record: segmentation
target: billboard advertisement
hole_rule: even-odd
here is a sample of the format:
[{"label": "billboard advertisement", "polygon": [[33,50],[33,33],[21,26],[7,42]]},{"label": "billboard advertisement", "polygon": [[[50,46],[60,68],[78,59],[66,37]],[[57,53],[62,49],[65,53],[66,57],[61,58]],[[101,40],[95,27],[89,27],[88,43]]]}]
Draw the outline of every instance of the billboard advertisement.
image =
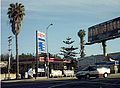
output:
[{"label": "billboard advertisement", "polygon": [[120,37],[120,17],[117,17],[117,18],[104,22],[100,24],[95,25],[88,28],[88,42],[91,43],[98,43],[105,40],[108,40]]},{"label": "billboard advertisement", "polygon": [[38,54],[42,53],[46,53],[46,37],[45,33],[37,31],[37,37],[38,49]]}]

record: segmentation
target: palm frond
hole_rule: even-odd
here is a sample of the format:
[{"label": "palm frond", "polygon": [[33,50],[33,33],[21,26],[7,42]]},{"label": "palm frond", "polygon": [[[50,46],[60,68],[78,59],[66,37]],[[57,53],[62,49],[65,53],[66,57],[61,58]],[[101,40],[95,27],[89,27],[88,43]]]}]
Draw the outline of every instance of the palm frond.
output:
[{"label": "palm frond", "polygon": [[13,3],[11,4],[10,5],[11,8],[15,8],[15,6]]},{"label": "palm frond", "polygon": [[[9,6],[7,14],[10,21],[11,27],[12,25],[12,31],[14,35],[16,33],[14,32],[19,33],[20,32],[21,22],[23,19],[24,14],[25,16],[25,10],[24,5],[20,4],[22,3],[17,3],[13,4],[14,3],[10,4],[10,8]],[[15,29],[15,25],[17,25],[17,26]]]}]

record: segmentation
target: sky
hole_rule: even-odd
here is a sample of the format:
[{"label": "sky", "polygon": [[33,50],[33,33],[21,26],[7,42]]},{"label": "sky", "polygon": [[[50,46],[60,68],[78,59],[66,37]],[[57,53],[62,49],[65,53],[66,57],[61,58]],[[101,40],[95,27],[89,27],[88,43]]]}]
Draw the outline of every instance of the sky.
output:
[{"label": "sky", "polygon": [[[86,31],[85,42],[88,42],[88,28],[94,25],[107,21],[120,16],[120,0],[2,0],[1,3],[1,52],[3,54],[7,54],[8,52],[8,36],[12,35],[13,36],[12,47],[12,51],[14,55],[15,53],[15,38],[11,30],[11,29],[7,15],[7,11],[10,3],[14,3],[18,2],[22,3],[25,7],[25,14],[24,19],[22,23],[21,31],[19,35],[18,41],[19,45],[19,54],[24,53],[30,53],[35,54],[35,34],[36,30],[43,32],[45,32],[48,25],[52,23],[53,25],[49,27],[48,32],[48,48],[49,52],[53,54],[57,54],[60,53],[61,46],[62,47],[66,45],[63,42],[64,39],[65,41],[67,37],[70,37],[75,41],[73,45],[79,48],[80,43],[80,42],[79,38],[77,34],[80,29],[84,29]],[[94,55],[103,54],[102,49],[102,44],[100,43],[98,44],[89,45],[85,46],[85,50],[86,56]],[[107,53],[111,53],[120,52],[120,37],[116,39],[107,41]],[[79,52],[79,49],[78,50],[75,52]]]}]

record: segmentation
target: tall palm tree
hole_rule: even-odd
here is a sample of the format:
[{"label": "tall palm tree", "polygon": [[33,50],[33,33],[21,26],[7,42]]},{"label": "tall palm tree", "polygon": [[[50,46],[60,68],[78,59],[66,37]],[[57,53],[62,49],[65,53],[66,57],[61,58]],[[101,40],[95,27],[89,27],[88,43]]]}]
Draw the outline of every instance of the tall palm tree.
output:
[{"label": "tall palm tree", "polygon": [[84,50],[84,39],[85,35],[86,35],[84,30],[79,30],[78,35],[80,39],[80,45],[81,43],[80,47],[81,51],[80,49],[80,55],[82,59],[85,55]]},{"label": "tall palm tree", "polygon": [[16,46],[16,67],[17,65],[16,70],[16,79],[20,78],[19,77],[19,62],[18,49],[18,34],[20,33],[20,29],[23,18],[23,17],[25,14],[25,10],[24,5],[23,5],[20,3],[16,3],[14,4],[13,2],[11,5],[10,3],[7,14],[9,19],[9,21],[11,25],[12,31],[15,36]]}]

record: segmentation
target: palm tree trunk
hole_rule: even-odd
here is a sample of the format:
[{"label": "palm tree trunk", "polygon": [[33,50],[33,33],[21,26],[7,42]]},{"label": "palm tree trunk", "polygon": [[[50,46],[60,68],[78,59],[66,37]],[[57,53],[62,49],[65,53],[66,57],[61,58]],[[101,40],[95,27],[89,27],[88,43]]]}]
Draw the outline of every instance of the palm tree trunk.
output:
[{"label": "palm tree trunk", "polygon": [[18,36],[16,32],[15,36],[16,40],[16,79],[20,78],[19,77],[19,62],[18,49]]},{"label": "palm tree trunk", "polygon": [[81,54],[82,55],[80,55],[82,59],[84,56],[84,42],[83,38],[80,38],[80,42],[81,46],[80,45],[81,51],[80,50]]}]

